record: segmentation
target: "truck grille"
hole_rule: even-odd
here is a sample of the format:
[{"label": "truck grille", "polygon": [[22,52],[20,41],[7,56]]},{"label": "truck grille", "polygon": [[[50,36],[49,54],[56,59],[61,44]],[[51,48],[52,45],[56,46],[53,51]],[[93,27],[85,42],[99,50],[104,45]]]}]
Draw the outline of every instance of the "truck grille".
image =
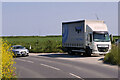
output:
[{"label": "truck grille", "polygon": [[24,54],[27,52],[25,51],[20,52],[23,54]]},{"label": "truck grille", "polygon": [[107,52],[109,48],[107,47],[98,47],[98,51],[101,52]]}]

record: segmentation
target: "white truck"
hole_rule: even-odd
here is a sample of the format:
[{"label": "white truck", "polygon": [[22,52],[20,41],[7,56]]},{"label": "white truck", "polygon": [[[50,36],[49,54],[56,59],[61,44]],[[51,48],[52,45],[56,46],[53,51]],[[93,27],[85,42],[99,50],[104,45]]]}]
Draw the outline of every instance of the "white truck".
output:
[{"label": "white truck", "polygon": [[68,53],[69,54],[82,53],[86,56],[91,56],[91,54],[105,54],[109,53],[109,52],[111,49],[111,43],[108,31],[107,26],[104,22],[105,21],[95,20],[79,20],[79,21],[63,22],[62,23],[62,46],[65,52],[66,50]]}]

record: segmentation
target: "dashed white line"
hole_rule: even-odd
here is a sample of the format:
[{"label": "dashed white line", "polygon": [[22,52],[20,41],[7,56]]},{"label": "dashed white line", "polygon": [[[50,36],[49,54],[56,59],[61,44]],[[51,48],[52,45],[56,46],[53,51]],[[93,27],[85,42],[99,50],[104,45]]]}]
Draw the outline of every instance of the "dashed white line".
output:
[{"label": "dashed white line", "polygon": [[21,59],[16,59],[24,62],[35,63],[33,61],[29,61]]},{"label": "dashed white line", "polygon": [[40,65],[51,68],[56,70],[60,70],[60,69],[55,67],[44,64],[40,64]]},{"label": "dashed white line", "polygon": [[35,63],[32,61],[27,61],[27,62],[31,63]]},{"label": "dashed white line", "polygon": [[16,59],[18,60],[26,62],[26,60],[20,59]]},{"label": "dashed white line", "polygon": [[72,73],[68,73],[71,75],[82,80],[85,80],[83,79],[79,76],[76,75]]},{"label": "dashed white line", "polygon": [[29,58],[27,57],[21,57],[24,58]]}]

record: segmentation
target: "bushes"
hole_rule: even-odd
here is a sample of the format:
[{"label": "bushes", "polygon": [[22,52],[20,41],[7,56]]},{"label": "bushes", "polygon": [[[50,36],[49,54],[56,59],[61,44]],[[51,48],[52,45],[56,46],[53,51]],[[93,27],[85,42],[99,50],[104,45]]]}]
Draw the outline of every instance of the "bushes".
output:
[{"label": "bushes", "polygon": [[106,55],[104,59],[104,61],[105,63],[116,64],[120,66],[120,52],[119,54],[120,50],[120,47],[113,45],[112,48],[111,52]]},{"label": "bushes", "polygon": [[29,44],[29,46],[27,46],[23,44],[25,47],[29,49],[29,48],[31,44],[31,46],[30,52],[38,53],[36,52],[44,53],[57,52],[62,52],[61,48],[62,46],[62,42],[58,41],[58,42],[54,40],[47,40],[43,42],[41,42],[39,41],[37,45],[35,42],[31,43],[27,43]]},{"label": "bushes", "polygon": [[8,80],[9,77],[9,80],[14,80],[12,79],[16,77],[15,68],[16,67],[13,67],[14,62],[15,63],[13,58],[13,54],[11,50],[10,49],[11,45],[6,41],[2,40],[0,42],[1,47],[0,45],[0,53],[1,59],[0,57],[2,64],[1,62],[1,67],[2,71],[1,69],[2,74],[1,75],[3,80]]}]

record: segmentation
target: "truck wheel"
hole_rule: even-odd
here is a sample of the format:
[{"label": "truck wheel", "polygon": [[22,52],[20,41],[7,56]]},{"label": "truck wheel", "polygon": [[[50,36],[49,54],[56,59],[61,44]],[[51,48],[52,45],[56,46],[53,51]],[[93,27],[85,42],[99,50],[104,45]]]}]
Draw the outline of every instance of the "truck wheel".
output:
[{"label": "truck wheel", "polygon": [[89,52],[87,54],[88,57],[91,57],[91,50],[89,50]]},{"label": "truck wheel", "polygon": [[89,48],[87,48],[86,51],[85,56],[90,57],[92,52],[93,51]]},{"label": "truck wheel", "polygon": [[71,51],[68,51],[69,56],[70,55],[74,55],[75,53]]}]

